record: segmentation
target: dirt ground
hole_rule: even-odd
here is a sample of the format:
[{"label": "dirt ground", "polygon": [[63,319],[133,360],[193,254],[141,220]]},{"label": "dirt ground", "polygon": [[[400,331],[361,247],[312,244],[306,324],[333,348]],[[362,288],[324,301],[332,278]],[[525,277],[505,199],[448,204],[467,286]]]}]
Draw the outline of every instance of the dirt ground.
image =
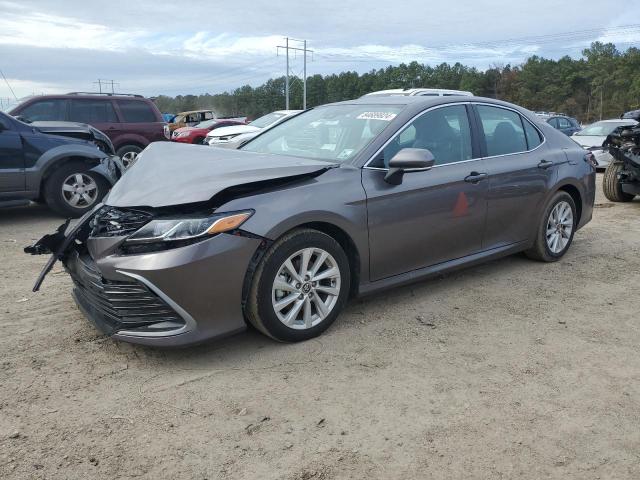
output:
[{"label": "dirt ground", "polygon": [[322,338],[297,345],[278,344],[252,331],[227,340],[184,350],[160,350],[115,342],[97,333],[77,310],[70,296],[70,279],[57,266],[37,295],[29,290],[46,257],[24,256],[21,248],[62,222],[42,206],[0,210],[0,479],[109,479],[122,478],[167,479],[489,479],[510,478],[640,479],[640,203],[610,204],[599,194],[593,221],[576,235],[572,250],[557,264],[542,264],[515,256],[351,303],[336,323]]}]

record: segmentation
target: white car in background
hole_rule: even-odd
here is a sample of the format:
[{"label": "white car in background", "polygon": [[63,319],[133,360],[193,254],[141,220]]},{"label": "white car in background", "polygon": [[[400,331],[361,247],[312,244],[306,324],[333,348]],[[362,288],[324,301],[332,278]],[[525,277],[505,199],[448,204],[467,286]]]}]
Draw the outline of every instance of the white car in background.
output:
[{"label": "white car in background", "polygon": [[444,89],[426,88],[414,88],[410,89],[395,89],[383,90],[369,93],[360,98],[375,96],[473,96],[473,92],[465,91]]},{"label": "white car in background", "polygon": [[609,134],[610,134],[617,128],[623,126],[632,126],[639,123],[631,119],[611,119],[599,121],[587,126],[578,132],[572,135],[570,138],[586,149],[590,150],[598,163],[597,170],[604,170],[613,158],[608,152],[603,150],[603,144]]},{"label": "white car in background", "polygon": [[246,125],[235,125],[212,130],[207,135],[203,143],[213,146],[222,145],[227,143],[235,139],[240,135],[255,134],[264,129],[272,126],[291,116],[301,112],[301,110],[282,110],[269,113],[253,121]]}]

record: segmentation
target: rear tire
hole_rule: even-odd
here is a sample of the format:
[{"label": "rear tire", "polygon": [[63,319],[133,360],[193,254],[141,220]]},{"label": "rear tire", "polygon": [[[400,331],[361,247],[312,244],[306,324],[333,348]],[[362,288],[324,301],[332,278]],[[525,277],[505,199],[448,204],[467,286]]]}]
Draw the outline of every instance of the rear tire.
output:
[{"label": "rear tire", "polygon": [[[563,191],[558,191],[551,199],[544,210],[539,226],[537,230],[535,242],[532,248],[524,252],[528,257],[535,260],[545,262],[554,262],[560,259],[568,250],[571,245],[577,224],[576,206],[572,197],[567,193]],[[559,215],[561,221],[555,222]]]},{"label": "rear tire", "polygon": [[[348,259],[340,244],[330,236],[312,229],[299,229],[286,234],[274,243],[265,254],[254,274],[245,309],[246,316],[250,323],[263,333],[278,341],[287,342],[296,342],[311,339],[323,333],[335,320],[346,303],[350,287],[350,272]],[[293,275],[287,265],[296,270]]]},{"label": "rear tire", "polygon": [[136,145],[126,145],[119,148],[116,153],[121,159],[125,169],[127,169],[134,164],[137,159],[138,154],[144,149]]},{"label": "rear tire", "polygon": [[623,191],[618,175],[623,170],[624,166],[621,162],[615,161],[608,165],[604,173],[603,180],[603,191],[606,198],[613,202],[629,202],[633,200],[635,196],[627,193]]},{"label": "rear tire", "polygon": [[43,198],[48,206],[57,213],[65,217],[79,217],[99,203],[109,190],[109,183],[102,177],[96,173],[90,171],[90,167],[83,162],[73,161],[55,168],[54,172],[45,180]]}]

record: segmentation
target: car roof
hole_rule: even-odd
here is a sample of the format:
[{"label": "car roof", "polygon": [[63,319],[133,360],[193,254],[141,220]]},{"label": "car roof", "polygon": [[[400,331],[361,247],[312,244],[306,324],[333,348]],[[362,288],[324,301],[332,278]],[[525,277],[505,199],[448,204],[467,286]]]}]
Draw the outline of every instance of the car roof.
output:
[{"label": "car roof", "polygon": [[483,103],[489,103],[522,109],[523,108],[503,101],[487,97],[465,96],[373,96],[364,96],[356,99],[332,103],[328,105],[352,104],[371,105],[422,105],[426,106],[453,103],[464,103],[468,102]]},{"label": "car roof", "polygon": [[86,99],[103,99],[107,100],[112,99],[124,99],[128,100],[151,101],[151,100],[141,95],[133,94],[122,94],[114,93],[116,94],[107,93],[73,92],[63,94],[56,94],[34,95],[29,96],[19,99],[20,104],[21,104],[34,99],[52,99],[63,98]]},{"label": "car roof", "polygon": [[210,109],[202,109],[200,110],[196,110],[180,112],[176,114],[176,116],[181,115],[186,115],[194,113],[204,113],[211,112],[213,113],[214,111]]},{"label": "car roof", "polygon": [[417,88],[403,89],[390,89],[371,92],[364,95],[365,96],[384,96],[389,95],[410,96],[419,95],[422,93],[435,93],[450,94],[447,96],[474,96],[471,92],[459,90],[451,89],[429,88]]}]

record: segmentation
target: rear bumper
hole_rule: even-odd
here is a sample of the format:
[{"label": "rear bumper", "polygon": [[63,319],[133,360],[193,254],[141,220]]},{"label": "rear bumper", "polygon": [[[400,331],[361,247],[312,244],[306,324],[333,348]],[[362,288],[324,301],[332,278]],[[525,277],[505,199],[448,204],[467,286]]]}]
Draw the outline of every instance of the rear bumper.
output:
[{"label": "rear bumper", "polygon": [[[242,308],[242,293],[246,272],[253,256],[261,241],[253,238],[223,234],[203,242],[176,249],[139,255],[120,255],[106,250],[103,255],[95,255],[95,261],[86,262],[75,251],[68,255],[63,263],[75,282],[74,299],[83,313],[98,329],[114,338],[133,343],[162,346],[184,346],[233,334],[246,328]],[[114,296],[114,290],[126,289],[127,301]],[[88,270],[86,263],[92,264]]]}]

